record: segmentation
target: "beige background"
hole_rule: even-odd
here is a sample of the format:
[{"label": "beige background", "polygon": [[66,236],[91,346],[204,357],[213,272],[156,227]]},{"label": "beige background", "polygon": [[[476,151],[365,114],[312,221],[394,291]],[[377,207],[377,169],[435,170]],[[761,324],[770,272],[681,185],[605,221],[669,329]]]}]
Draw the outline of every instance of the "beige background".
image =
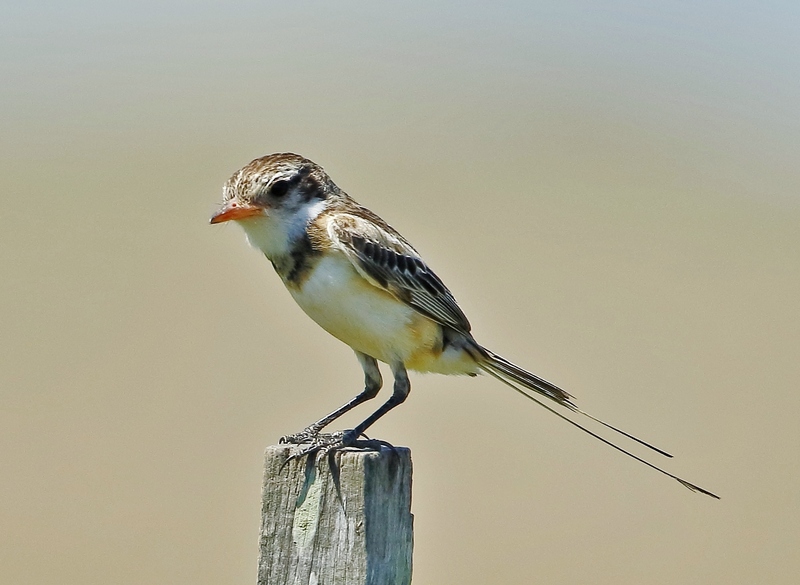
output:
[{"label": "beige background", "polygon": [[[719,502],[698,495],[596,442],[491,380],[414,376],[409,402],[375,426],[376,436],[414,449],[415,585],[503,583],[790,584],[800,575],[800,449],[798,376],[800,372],[800,161],[798,9],[774,3],[670,2],[645,11],[628,2],[507,3],[233,2],[218,7],[175,1],[146,3],[6,2],[0,22],[0,194],[0,328],[0,582],[12,584],[184,584],[255,583],[262,448],[355,395],[363,377],[349,349],[322,332],[295,307],[267,262],[247,246],[237,226],[207,226],[226,177],[253,158],[273,151],[298,151],[323,165],[341,187],[387,219],[415,244],[455,293],[483,343],[571,390],[584,408],[675,453],[667,468],[723,495]],[[354,425],[370,407],[345,421]]]}]

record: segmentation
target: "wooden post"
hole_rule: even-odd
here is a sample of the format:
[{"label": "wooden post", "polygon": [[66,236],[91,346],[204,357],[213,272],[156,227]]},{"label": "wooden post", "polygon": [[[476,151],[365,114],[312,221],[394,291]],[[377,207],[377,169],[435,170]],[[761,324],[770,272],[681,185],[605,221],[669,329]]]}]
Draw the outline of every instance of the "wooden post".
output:
[{"label": "wooden post", "polygon": [[280,445],[267,447],[265,458],[265,470],[263,486],[258,585],[410,585],[412,547],[411,480],[412,470],[410,449],[381,447],[379,451],[346,449],[334,453],[332,466],[328,458],[302,457],[284,464],[290,455],[298,450],[297,446]]}]

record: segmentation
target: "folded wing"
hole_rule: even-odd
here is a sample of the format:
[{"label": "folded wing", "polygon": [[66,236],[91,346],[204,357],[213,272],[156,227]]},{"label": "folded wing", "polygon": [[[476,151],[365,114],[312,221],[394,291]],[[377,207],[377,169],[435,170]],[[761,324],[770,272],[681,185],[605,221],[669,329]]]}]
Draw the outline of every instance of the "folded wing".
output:
[{"label": "folded wing", "polygon": [[329,220],[328,233],[335,246],[346,254],[358,272],[373,284],[386,290],[402,301],[437,322],[465,334],[469,334],[471,327],[467,318],[459,307],[454,297],[436,274],[429,268],[410,244],[399,234],[390,228],[353,214],[338,214]]}]

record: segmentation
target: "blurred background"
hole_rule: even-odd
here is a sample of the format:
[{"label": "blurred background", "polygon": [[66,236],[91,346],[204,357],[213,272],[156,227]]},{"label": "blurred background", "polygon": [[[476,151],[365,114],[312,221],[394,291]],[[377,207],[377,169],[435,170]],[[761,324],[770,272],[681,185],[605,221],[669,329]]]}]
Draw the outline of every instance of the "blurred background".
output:
[{"label": "blurred background", "polygon": [[[409,400],[372,429],[379,438],[411,447],[414,459],[415,585],[508,583],[789,584],[800,574],[800,429],[800,314],[800,40],[800,9],[795,2],[524,2],[159,2],[4,2],[0,8],[0,274],[0,582],[19,584],[255,583],[263,449],[360,392],[363,374],[351,351],[300,313],[265,259],[248,247],[237,225],[207,226],[228,176],[253,158],[276,151],[296,151],[323,165],[340,187],[384,217],[412,241],[458,297],[480,342],[570,390],[583,408],[674,453],[666,468],[723,496],[720,502],[694,493],[577,431],[492,380],[415,375]],[[341,425],[352,426],[371,412],[372,404],[358,410]]]}]

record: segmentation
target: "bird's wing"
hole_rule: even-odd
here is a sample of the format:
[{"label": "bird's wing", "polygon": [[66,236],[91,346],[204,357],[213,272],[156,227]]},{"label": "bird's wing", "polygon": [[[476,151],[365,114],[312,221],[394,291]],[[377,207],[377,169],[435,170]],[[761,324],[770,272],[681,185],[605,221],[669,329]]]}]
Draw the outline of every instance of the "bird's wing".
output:
[{"label": "bird's wing", "polygon": [[359,273],[374,285],[386,290],[402,301],[439,323],[468,335],[471,328],[469,321],[457,304],[456,300],[441,280],[425,263],[416,251],[402,236],[387,225],[381,225],[362,214],[338,213],[331,216],[327,225],[328,233],[335,247],[343,251]]}]

